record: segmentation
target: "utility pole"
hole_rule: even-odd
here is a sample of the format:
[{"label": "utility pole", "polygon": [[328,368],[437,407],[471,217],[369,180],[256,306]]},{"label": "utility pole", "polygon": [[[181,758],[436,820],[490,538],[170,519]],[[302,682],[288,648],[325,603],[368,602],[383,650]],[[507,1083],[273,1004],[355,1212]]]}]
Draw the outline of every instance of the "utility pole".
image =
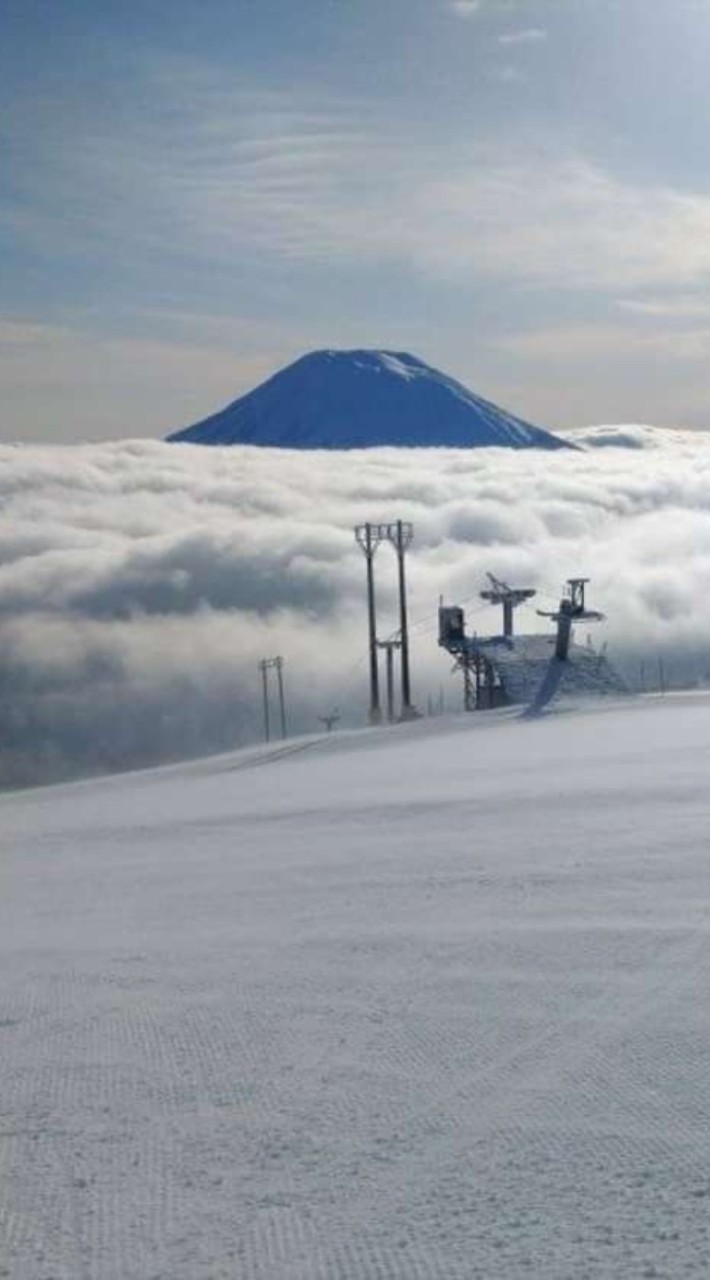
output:
[{"label": "utility pole", "polygon": [[394,706],[394,650],[401,648],[401,641],[397,639],[391,639],[384,641],[377,641],[377,647],[385,651],[386,659],[386,685],[387,707],[387,718],[389,723],[393,723],[395,719]]},{"label": "utility pole", "polygon": [[277,685],[280,714],[281,736],[285,739],[287,735],[285,709],[283,673],[284,659],[280,656],[260,660],[258,666],[262,676],[264,736],[266,742],[270,742],[270,720],[268,672],[275,668],[277,675]]},{"label": "utility pole", "polygon": [[283,657],[278,657],[273,660],[277,673],[279,701],[282,739],[286,739],[287,734],[286,725],[283,675]]},{"label": "utility pole", "polygon": [[400,624],[399,632],[401,652],[401,719],[414,718],[417,714],[411,702],[410,670],[405,567],[405,554],[413,539],[413,524],[399,520],[387,526],[387,538],[395,548],[398,564]]},{"label": "utility pole", "polygon": [[318,716],[319,722],[323,723],[328,733],[332,732],[333,729],[340,719],[340,715],[336,707],[330,713]]},{"label": "utility pole", "polygon": [[370,693],[369,721],[373,726],[381,723],[381,714],[379,694],[379,679],[376,628],[376,616],[374,574],[374,557],[382,537],[382,527],[368,523],[355,527],[355,537],[365,556],[367,572],[368,623],[369,641]]},{"label": "utility pole", "polygon": [[264,734],[264,739],[267,744],[270,740],[269,708],[268,689],[268,664],[267,660],[261,659],[258,665],[261,672],[262,678],[263,708]]}]

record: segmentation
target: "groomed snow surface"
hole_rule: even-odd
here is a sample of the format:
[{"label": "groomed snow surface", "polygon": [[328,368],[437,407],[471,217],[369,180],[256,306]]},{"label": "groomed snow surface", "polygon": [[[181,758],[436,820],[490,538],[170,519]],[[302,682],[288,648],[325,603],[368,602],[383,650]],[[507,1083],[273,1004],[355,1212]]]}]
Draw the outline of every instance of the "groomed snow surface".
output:
[{"label": "groomed snow surface", "polygon": [[567,710],[529,722],[510,712],[436,720],[255,750],[170,769],[5,796],[1,800],[0,1089],[0,1275],[17,1280],[327,1280],[698,1277],[710,1275],[710,856],[710,697],[695,694]]}]

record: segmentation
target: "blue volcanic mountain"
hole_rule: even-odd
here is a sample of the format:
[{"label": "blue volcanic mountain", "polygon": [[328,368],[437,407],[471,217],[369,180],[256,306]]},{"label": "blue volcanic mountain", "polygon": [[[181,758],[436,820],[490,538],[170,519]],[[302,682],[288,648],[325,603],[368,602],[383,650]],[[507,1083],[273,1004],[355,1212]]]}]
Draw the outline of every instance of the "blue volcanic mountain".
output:
[{"label": "blue volcanic mountain", "polygon": [[305,355],[217,413],[168,437],[172,441],[217,445],[247,444],[281,448],[342,450],[386,446],[415,447],[450,447],[569,448],[566,442],[479,397],[459,383],[409,354],[370,350],[324,350]]}]

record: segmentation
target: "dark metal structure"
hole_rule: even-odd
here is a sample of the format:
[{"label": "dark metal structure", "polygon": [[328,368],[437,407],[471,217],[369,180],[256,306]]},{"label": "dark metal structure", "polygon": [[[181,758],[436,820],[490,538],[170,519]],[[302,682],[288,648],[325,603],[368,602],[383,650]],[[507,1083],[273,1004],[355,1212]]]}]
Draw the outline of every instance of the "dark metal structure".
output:
[{"label": "dark metal structure", "polygon": [[394,652],[401,648],[401,639],[392,638],[387,640],[377,642],[378,648],[385,652],[386,660],[386,687],[387,709],[387,719],[390,724],[395,721],[394,698]]},{"label": "dark metal structure", "polygon": [[368,523],[355,527],[355,537],[365,556],[367,569],[368,631],[369,657],[370,689],[369,724],[377,725],[381,723],[381,713],[379,693],[379,677],[376,630],[376,615],[374,569],[374,557],[382,539],[384,526]]},{"label": "dark metal structure", "polygon": [[604,652],[598,653],[589,645],[575,645],[572,641],[572,628],[575,623],[599,621],[603,615],[586,607],[585,590],[587,579],[575,578],[569,580],[558,610],[540,614],[557,622],[556,636],[507,634],[485,638],[466,635],[464,611],[460,606],[439,606],[439,644],[455,658],[455,669],[463,670],[464,677],[464,705],[468,708],[485,709],[516,703],[542,708],[558,690],[579,695],[623,694],[627,692],[626,687],[609,662]]},{"label": "dark metal structure", "polygon": [[269,683],[268,674],[271,669],[276,670],[277,680],[277,688],[280,718],[281,736],[285,739],[287,735],[285,708],[283,673],[284,660],[280,655],[272,658],[261,659],[258,664],[262,677],[263,716],[264,720],[264,736],[267,744],[270,740],[270,724]]},{"label": "dark metal structure", "polygon": [[491,586],[487,589],[480,592],[480,597],[492,604],[502,605],[503,611],[503,636],[512,638],[514,611],[518,606],[536,595],[536,590],[529,588],[513,588],[490,573],[486,573]]},{"label": "dark metal structure", "polygon": [[[400,651],[401,687],[401,719],[415,718],[418,714],[411,700],[407,595],[405,557],[413,539],[414,530],[410,522],[399,521],[379,524],[366,523],[355,527],[355,539],[365,555],[367,571],[368,628],[370,687],[369,719],[371,724],[380,724],[382,720],[379,685],[378,648],[384,648],[387,656],[388,704],[388,719],[394,719],[394,703],[393,682],[394,678],[393,653],[396,648]],[[394,548],[398,564],[399,628],[397,640],[377,641],[377,630],[375,594],[374,560],[377,549],[383,541],[388,541]]]},{"label": "dark metal structure", "polygon": [[387,526],[387,536],[394,548],[397,556],[398,570],[400,625],[399,634],[399,644],[401,652],[401,719],[409,719],[415,717],[417,713],[411,702],[407,601],[405,567],[405,556],[413,538],[413,525],[399,520]]},{"label": "dark metal structure", "polygon": [[604,615],[596,611],[585,609],[585,586],[589,582],[589,578],[572,578],[567,580],[567,586],[557,611],[549,612],[538,610],[539,616],[547,617],[557,622],[557,635],[555,657],[560,661],[568,661],[573,622],[586,621],[600,621],[604,619]]}]

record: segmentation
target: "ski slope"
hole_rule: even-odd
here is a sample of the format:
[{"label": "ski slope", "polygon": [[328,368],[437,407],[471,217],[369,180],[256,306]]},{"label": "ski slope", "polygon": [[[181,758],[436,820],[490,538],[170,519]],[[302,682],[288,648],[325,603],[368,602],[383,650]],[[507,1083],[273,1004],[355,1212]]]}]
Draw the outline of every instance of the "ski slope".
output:
[{"label": "ski slope", "polygon": [[707,996],[710,979],[710,697],[696,694],[591,706],[524,721],[515,710],[300,741],[165,769],[1,797],[0,1054],[0,1275],[16,1280],[421,1280],[706,1277],[710,1272],[710,1031]]}]

